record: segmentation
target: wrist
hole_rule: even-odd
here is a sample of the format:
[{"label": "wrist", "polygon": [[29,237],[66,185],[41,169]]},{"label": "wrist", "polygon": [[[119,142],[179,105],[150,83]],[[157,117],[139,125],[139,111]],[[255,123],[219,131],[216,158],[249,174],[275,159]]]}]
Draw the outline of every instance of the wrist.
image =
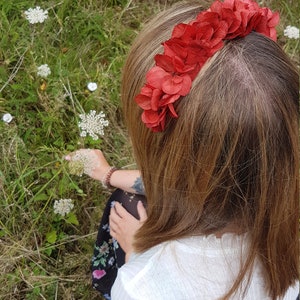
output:
[{"label": "wrist", "polygon": [[111,166],[104,175],[102,179],[101,178],[101,182],[104,188],[110,189],[113,188],[113,187],[110,182],[112,174],[119,169],[113,166]]}]

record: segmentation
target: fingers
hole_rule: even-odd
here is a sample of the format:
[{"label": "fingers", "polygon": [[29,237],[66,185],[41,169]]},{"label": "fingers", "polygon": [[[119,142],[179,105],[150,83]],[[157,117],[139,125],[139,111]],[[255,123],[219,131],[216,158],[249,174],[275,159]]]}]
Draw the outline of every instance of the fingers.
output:
[{"label": "fingers", "polygon": [[115,231],[113,227],[110,227],[110,236],[116,240],[117,240],[118,242],[119,238],[117,231]]},{"label": "fingers", "polygon": [[64,155],[64,159],[68,161],[72,161],[70,160],[72,159],[70,154],[69,154],[65,156]]},{"label": "fingers", "polygon": [[114,208],[115,207],[113,207],[110,212],[109,218],[109,222],[110,234],[113,238],[118,239],[119,225],[120,219],[121,219]]},{"label": "fingers", "polygon": [[71,152],[64,156],[64,159],[70,161],[72,160],[74,156],[78,155],[89,156],[94,155],[98,156],[98,160],[99,159],[106,161],[106,160],[101,150],[97,149],[82,148],[75,151]]},{"label": "fingers", "polygon": [[140,218],[140,221],[143,222],[147,220],[147,213],[145,208],[142,202],[143,201],[138,201],[137,208],[138,213]]},{"label": "fingers", "polygon": [[113,208],[118,216],[121,218],[129,218],[133,217],[134,218],[119,202],[116,202]]},{"label": "fingers", "polygon": [[[129,212],[128,214],[127,210],[117,201],[110,211],[109,221],[110,235],[117,240],[119,245],[126,253],[130,253],[132,251],[132,247],[135,233],[136,233],[138,229],[142,226],[142,222],[134,217]],[[141,212],[143,216],[143,212],[141,208]]]},{"label": "fingers", "polygon": [[[63,158],[68,161],[69,161],[69,163],[77,162],[81,163],[83,170],[79,174],[77,171],[76,175],[80,175],[85,174],[96,180],[102,180],[105,175],[110,168],[110,166],[104,156],[101,150],[97,149],[88,149],[82,148],[68,154]],[[79,168],[76,165],[77,169]]]},{"label": "fingers", "polygon": [[[126,220],[128,220],[132,219],[136,220],[136,218],[129,213],[119,202],[116,202],[114,206],[111,210],[111,215],[114,221],[119,222],[121,221],[126,222]],[[137,206],[137,210],[140,218],[139,222],[144,222],[147,218],[147,213],[145,208],[142,202],[140,201],[138,201]]]},{"label": "fingers", "polygon": [[[110,229],[115,235],[122,231],[120,230],[124,221],[125,223],[126,221],[125,217],[131,217],[131,216],[122,206],[119,202],[116,202],[114,206],[111,209],[109,219],[110,225]],[[116,236],[111,235],[114,237]]]},{"label": "fingers", "polygon": [[118,213],[115,207],[118,204],[115,204],[113,208],[112,206],[109,217],[109,222],[113,225],[116,230],[117,226],[118,228],[122,218]]},{"label": "fingers", "polygon": [[82,154],[86,152],[87,151],[91,151],[91,149],[86,149],[82,148],[84,149],[79,149],[75,151],[71,152],[68,154],[64,156],[64,159],[68,161],[72,161],[73,157],[79,154]]}]

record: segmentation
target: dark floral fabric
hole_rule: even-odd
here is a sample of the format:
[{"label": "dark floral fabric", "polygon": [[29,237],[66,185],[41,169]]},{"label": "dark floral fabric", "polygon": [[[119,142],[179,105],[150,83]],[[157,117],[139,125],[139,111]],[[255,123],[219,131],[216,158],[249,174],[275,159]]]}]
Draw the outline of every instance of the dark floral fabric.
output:
[{"label": "dark floral fabric", "polygon": [[108,200],[98,229],[97,239],[94,248],[94,254],[93,254],[91,267],[92,271],[92,284],[93,288],[100,292],[105,299],[110,300],[110,291],[117,275],[118,268],[120,268],[125,262],[125,254],[121,247],[119,246],[117,241],[110,236],[109,229],[109,218],[110,210],[116,201],[120,202],[132,215],[138,218],[137,208],[137,203],[140,199],[145,205],[146,201],[144,196],[125,192],[122,190],[116,189]]}]

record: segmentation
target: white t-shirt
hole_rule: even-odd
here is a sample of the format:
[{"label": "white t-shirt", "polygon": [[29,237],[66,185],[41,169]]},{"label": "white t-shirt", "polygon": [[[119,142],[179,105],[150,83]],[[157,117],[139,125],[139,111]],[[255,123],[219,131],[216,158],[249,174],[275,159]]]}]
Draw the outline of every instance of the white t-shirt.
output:
[{"label": "white t-shirt", "polygon": [[[156,246],[140,254],[132,254],[128,262],[119,269],[117,277],[112,289],[111,296],[112,300],[211,300],[217,299],[224,295],[230,288],[236,277],[240,268],[240,258],[245,256],[248,246],[248,234],[243,235],[225,234],[221,238],[217,238],[213,235],[192,237],[166,242]],[[235,294],[231,299],[240,300],[257,300],[270,299],[267,295],[265,290],[259,262],[256,261],[252,277],[246,295],[239,293]],[[294,286],[290,287],[283,299],[286,300],[296,300],[299,290],[299,281]]]}]

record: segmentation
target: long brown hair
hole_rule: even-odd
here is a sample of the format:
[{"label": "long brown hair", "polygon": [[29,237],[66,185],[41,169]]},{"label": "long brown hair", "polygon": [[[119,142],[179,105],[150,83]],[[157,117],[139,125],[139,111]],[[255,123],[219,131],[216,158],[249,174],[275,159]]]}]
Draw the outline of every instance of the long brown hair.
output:
[{"label": "long brown hair", "polygon": [[208,61],[193,83],[192,91],[177,103],[178,119],[169,120],[163,133],[153,133],[140,120],[141,112],[134,100],[144,82],[146,73],[154,63],[153,56],[161,50],[160,43],[168,38],[175,24],[191,20],[202,8],[198,5],[182,4],[174,7],[160,15],[146,26],[133,45],[123,71],[122,100],[125,119],[132,142],[135,157],[142,174],[148,203],[148,219],[136,235],[135,246],[136,251],[144,251],[160,243],[190,235],[217,233],[232,223],[250,234],[251,239],[249,253],[236,281],[224,297],[225,300],[237,291],[246,273],[251,272],[256,257],[262,262],[265,274],[265,284],[272,299],[283,296],[289,286],[293,284],[298,277],[298,226],[299,208],[298,173],[299,169],[298,146],[298,98],[299,78],[296,70],[286,55],[276,43],[261,35],[254,32],[243,38],[230,41]]}]

